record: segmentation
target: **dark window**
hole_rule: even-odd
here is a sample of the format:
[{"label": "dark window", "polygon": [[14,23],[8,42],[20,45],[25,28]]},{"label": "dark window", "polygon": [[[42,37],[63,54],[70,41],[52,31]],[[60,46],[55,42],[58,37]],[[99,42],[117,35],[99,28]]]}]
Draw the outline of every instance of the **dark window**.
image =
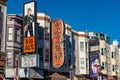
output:
[{"label": "dark window", "polygon": [[101,54],[104,55],[103,48],[101,48]]},{"label": "dark window", "polygon": [[46,26],[45,28],[45,39],[48,40],[49,40],[49,30]]},{"label": "dark window", "polygon": [[38,52],[40,61],[43,61],[43,48],[38,48]]},{"label": "dark window", "polygon": [[85,42],[85,47],[87,50],[88,46],[88,42]]},{"label": "dark window", "polygon": [[114,66],[113,64],[112,66],[112,70],[115,71]]},{"label": "dark window", "polygon": [[114,53],[112,51],[112,58],[114,58]]},{"label": "dark window", "polygon": [[38,39],[43,39],[44,37],[44,28],[40,26],[38,26],[37,29],[37,33]]},{"label": "dark window", "polygon": [[2,6],[0,6],[0,19],[1,21],[3,17]]},{"label": "dark window", "polygon": [[15,42],[20,42],[20,30],[16,28],[15,31]]},{"label": "dark window", "polygon": [[45,49],[45,61],[48,62],[49,60],[49,49]]},{"label": "dark window", "polygon": [[102,69],[106,69],[104,67],[104,62],[102,62]]}]

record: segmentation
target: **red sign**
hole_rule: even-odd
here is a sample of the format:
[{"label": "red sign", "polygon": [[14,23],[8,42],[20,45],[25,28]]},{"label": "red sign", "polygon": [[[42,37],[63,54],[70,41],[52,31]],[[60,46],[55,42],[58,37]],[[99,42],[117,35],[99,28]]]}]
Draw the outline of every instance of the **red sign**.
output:
[{"label": "red sign", "polygon": [[24,38],[24,53],[35,52],[35,37],[33,36],[31,37]]},{"label": "red sign", "polygon": [[63,39],[64,25],[62,20],[58,19],[57,19],[53,21],[52,26],[52,44],[53,58],[53,67],[58,68],[59,68],[63,65],[64,61],[64,48]]}]

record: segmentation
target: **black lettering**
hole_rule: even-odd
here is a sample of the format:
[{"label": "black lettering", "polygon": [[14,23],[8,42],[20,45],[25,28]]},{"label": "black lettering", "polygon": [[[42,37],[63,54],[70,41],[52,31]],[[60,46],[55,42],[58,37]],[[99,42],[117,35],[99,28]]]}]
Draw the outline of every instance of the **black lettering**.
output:
[{"label": "black lettering", "polygon": [[32,50],[34,49],[34,44],[32,44],[30,45]]},{"label": "black lettering", "polygon": [[29,43],[33,43],[33,39],[31,39],[30,38]]},{"label": "black lettering", "polygon": [[30,47],[29,46],[25,46],[25,50],[30,50]]},{"label": "black lettering", "polygon": [[25,44],[29,44],[29,40],[27,38],[25,41]]}]

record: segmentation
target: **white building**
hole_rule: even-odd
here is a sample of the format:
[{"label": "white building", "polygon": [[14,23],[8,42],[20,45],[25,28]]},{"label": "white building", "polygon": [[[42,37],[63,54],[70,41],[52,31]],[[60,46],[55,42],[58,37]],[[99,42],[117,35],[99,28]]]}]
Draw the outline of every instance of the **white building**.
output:
[{"label": "white building", "polygon": [[78,32],[74,30],[72,30],[73,38],[75,45],[74,44],[75,50],[74,48],[75,60],[75,74],[76,76],[80,76],[84,78],[84,77],[88,77],[89,73],[89,60],[88,53],[89,47],[88,43],[89,45],[89,40],[86,32]]},{"label": "white building", "polygon": [[[18,67],[18,71],[16,71],[17,62],[16,64],[17,58],[19,62],[20,61],[20,57],[22,48],[21,45],[22,47],[21,43],[22,45],[22,38],[21,40],[22,36],[22,21],[23,21],[22,17],[14,14],[8,14],[7,17],[7,26],[5,31],[6,35],[3,37],[6,37],[6,43],[5,41],[6,48],[5,46],[6,58],[5,73],[6,80],[8,78],[14,78],[16,76],[16,72],[18,72],[19,75],[23,77],[25,76],[24,73],[24,69],[20,69],[20,67]],[[18,65],[20,66],[20,64],[18,61]]]}]

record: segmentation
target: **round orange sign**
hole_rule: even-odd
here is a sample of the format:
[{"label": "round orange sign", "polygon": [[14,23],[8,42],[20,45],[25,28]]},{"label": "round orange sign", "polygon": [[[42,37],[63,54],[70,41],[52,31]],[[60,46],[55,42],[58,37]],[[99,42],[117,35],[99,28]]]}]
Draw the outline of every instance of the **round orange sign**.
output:
[{"label": "round orange sign", "polygon": [[61,19],[57,19],[53,21],[52,26],[52,44],[53,58],[53,67],[55,68],[59,68],[63,65],[64,61],[64,45],[63,41],[64,35],[63,37],[64,31],[64,24],[62,20]]}]

